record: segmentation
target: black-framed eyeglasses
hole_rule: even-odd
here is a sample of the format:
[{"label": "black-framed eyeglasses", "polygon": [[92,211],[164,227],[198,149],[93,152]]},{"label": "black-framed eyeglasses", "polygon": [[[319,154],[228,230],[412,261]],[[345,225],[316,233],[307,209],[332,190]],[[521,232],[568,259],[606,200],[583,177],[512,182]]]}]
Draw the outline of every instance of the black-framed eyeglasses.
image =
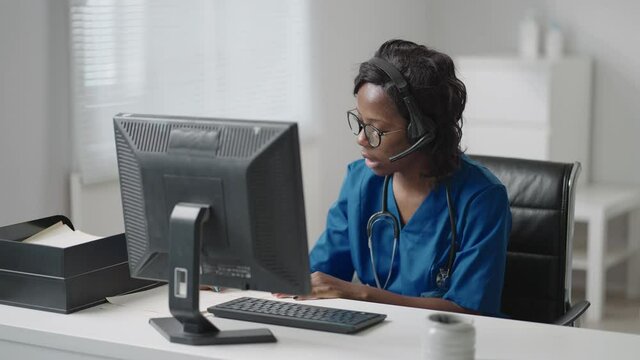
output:
[{"label": "black-framed eyeglasses", "polygon": [[347,111],[347,118],[348,124],[353,134],[357,136],[364,129],[365,136],[369,144],[372,148],[376,148],[380,145],[382,137],[388,134],[405,130],[403,129],[393,130],[384,132],[369,124],[364,124],[361,120],[356,113],[356,108],[351,110]]}]

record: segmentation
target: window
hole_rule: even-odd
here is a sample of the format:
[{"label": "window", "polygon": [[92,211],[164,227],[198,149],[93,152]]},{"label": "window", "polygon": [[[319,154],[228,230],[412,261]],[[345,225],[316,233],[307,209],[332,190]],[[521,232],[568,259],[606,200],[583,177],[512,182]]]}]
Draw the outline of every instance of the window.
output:
[{"label": "window", "polygon": [[[306,1],[286,0],[263,1],[259,0],[178,1],[110,0],[70,0],[71,59],[73,94],[74,167],[81,175],[84,184],[114,179],[117,175],[112,119],[117,112],[128,112],[294,121],[305,118],[302,113],[308,106],[308,68],[310,49],[308,42],[308,5]],[[310,123],[299,123],[303,136],[313,130]]]}]

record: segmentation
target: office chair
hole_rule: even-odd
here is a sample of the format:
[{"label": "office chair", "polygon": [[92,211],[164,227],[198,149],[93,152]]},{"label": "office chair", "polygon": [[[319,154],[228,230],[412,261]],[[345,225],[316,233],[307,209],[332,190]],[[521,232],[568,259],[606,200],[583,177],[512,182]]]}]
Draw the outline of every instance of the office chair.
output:
[{"label": "office chair", "polygon": [[574,305],[571,304],[571,281],[572,249],[574,222],[574,205],[576,182],[581,168],[579,163],[565,163],[485,156],[469,156],[485,166],[500,179],[507,189],[512,217],[512,227],[508,246],[506,267],[502,298],[502,312],[513,319],[572,326],[591,304],[587,301],[582,301]]}]

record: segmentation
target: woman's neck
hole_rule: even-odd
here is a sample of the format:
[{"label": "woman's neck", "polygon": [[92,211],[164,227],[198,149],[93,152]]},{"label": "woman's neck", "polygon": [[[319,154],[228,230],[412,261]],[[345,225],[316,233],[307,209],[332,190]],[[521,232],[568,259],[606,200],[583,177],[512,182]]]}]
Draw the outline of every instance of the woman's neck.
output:
[{"label": "woman's neck", "polygon": [[414,156],[408,159],[404,166],[393,174],[393,191],[402,224],[407,224],[435,186],[435,179],[428,176],[428,162],[425,156]]},{"label": "woman's neck", "polygon": [[[407,166],[393,174],[394,188],[398,187],[403,189],[404,192],[411,193],[427,194],[432,190],[436,183],[436,179],[428,175],[429,171],[427,158],[424,156],[418,156],[406,160],[409,160]],[[415,154],[419,155],[423,154]]]}]

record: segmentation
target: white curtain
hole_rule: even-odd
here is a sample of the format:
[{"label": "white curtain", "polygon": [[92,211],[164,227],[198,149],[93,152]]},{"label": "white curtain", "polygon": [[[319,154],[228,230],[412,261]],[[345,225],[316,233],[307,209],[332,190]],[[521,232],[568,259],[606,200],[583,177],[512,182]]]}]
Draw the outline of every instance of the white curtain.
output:
[{"label": "white curtain", "polygon": [[306,0],[193,0],[189,1],[149,0],[69,0],[71,41],[71,61],[73,92],[74,167],[85,184],[114,179],[117,174],[112,119],[116,113],[122,112],[297,121],[303,137],[313,136],[314,128],[304,113],[309,104],[309,57],[308,4]]}]

